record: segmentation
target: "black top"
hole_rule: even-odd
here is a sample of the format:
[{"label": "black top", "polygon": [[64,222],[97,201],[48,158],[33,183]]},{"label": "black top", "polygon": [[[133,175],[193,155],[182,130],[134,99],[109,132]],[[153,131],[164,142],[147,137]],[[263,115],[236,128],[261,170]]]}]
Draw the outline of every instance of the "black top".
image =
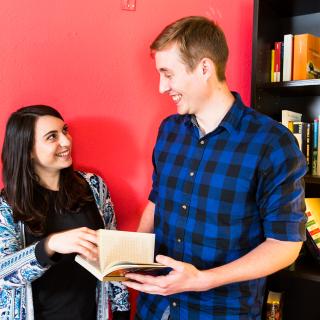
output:
[{"label": "black top", "polygon": [[53,209],[57,193],[40,187],[40,191],[48,194],[49,202],[49,211],[47,216],[45,236],[41,237],[35,237],[26,229],[26,244],[28,245],[40,240],[35,250],[36,257],[39,263],[44,266],[49,264],[52,265],[43,275],[32,283],[32,288],[34,304],[35,320],[59,320],[63,319],[92,320],[96,319],[96,283],[97,279],[89,272],[74,261],[75,254],[54,254],[50,259],[44,249],[44,238],[48,235],[57,232],[80,227],[87,227],[96,230],[100,228],[104,228],[103,222],[95,203],[94,199],[83,207],[78,214],[66,211],[62,213],[58,213]]}]

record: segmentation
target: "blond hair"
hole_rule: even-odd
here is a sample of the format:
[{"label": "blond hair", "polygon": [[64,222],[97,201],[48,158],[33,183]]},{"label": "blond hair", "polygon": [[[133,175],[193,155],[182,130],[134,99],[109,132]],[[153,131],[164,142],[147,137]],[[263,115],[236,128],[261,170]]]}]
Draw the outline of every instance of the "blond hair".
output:
[{"label": "blond hair", "polygon": [[202,16],[190,16],[178,20],[164,28],[163,30],[152,43],[150,47],[152,53],[163,50],[164,49],[172,44],[177,44],[179,48],[182,60],[187,66],[190,71],[193,71],[194,69],[203,58],[208,58],[212,60],[216,68],[217,78],[221,81],[226,80],[225,73],[226,65],[228,57],[228,46],[222,29],[214,22]]}]

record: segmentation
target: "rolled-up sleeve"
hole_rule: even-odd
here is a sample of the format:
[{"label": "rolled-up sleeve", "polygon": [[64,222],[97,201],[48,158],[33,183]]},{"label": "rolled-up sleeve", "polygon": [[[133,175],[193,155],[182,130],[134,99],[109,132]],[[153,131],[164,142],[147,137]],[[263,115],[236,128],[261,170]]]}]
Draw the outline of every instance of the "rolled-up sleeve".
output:
[{"label": "rolled-up sleeve", "polygon": [[294,137],[291,133],[285,132],[278,140],[271,143],[260,166],[260,178],[258,184],[257,201],[260,205],[260,213],[262,218],[265,236],[267,238],[272,238],[285,241],[303,241],[306,239],[305,226],[307,219],[305,214],[304,187],[304,176],[307,170],[305,157],[299,149]]}]

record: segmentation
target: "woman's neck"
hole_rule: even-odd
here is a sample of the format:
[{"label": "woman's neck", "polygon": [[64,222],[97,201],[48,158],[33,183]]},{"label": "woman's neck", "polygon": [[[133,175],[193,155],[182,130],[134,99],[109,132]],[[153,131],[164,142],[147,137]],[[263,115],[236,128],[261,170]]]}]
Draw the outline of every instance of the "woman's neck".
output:
[{"label": "woman's neck", "polygon": [[55,191],[58,191],[59,189],[60,171],[56,171],[58,172],[37,172],[37,174],[40,180],[39,182],[41,186],[47,189]]}]

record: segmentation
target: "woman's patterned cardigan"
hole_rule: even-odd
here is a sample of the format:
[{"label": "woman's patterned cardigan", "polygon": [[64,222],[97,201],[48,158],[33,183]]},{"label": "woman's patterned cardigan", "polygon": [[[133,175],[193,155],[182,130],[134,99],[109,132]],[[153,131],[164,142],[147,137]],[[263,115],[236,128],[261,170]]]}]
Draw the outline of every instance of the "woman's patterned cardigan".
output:
[{"label": "woman's patterned cardigan", "polygon": [[[44,274],[48,268],[42,267],[37,261],[35,255],[35,244],[25,247],[24,224],[20,222],[16,223],[14,222],[11,208],[1,196],[0,199],[0,320],[34,320],[31,282]],[[122,284],[117,282],[105,283],[97,281],[96,297],[97,301],[97,320],[104,320],[108,319],[108,307],[110,299],[112,311],[125,311],[130,309],[128,298],[128,292]],[[99,212],[103,218],[106,229],[115,229],[116,223],[113,207],[108,189],[102,179],[98,176],[94,174],[78,172],[85,178],[91,189],[95,199]]]}]

